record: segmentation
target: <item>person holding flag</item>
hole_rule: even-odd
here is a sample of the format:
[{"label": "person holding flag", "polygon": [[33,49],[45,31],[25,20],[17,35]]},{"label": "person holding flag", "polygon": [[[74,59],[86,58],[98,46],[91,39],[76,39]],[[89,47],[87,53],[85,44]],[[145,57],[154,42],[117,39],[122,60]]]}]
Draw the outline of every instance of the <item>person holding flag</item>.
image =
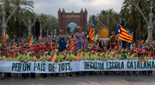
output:
[{"label": "person holding flag", "polygon": [[126,42],[131,43],[132,43],[133,37],[133,33],[130,35],[127,31],[122,25],[118,25],[117,35],[120,40],[122,40],[122,47],[123,49],[126,45]]},{"label": "person holding flag", "polygon": [[81,49],[83,45],[85,45],[86,40],[85,35],[86,34],[82,32],[83,28],[80,26],[76,29],[78,29],[78,33],[75,34],[76,43],[75,50],[80,49]]},{"label": "person holding flag", "polygon": [[34,40],[33,36],[32,36],[29,43],[29,46],[31,46],[34,41]]},{"label": "person holding flag", "polygon": [[8,37],[8,35],[4,29],[3,31],[3,35],[4,33],[2,40],[4,43]]}]

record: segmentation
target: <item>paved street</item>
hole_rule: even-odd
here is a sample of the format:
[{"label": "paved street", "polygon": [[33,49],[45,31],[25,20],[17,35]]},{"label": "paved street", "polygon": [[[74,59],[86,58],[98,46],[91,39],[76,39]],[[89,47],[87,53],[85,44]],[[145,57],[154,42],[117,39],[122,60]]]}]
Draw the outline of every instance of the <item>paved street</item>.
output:
[{"label": "paved street", "polygon": [[99,75],[91,76],[87,76],[71,77],[50,77],[50,75],[46,78],[27,79],[25,80],[21,78],[14,79],[14,78],[9,79],[5,78],[4,80],[0,80],[0,85],[155,85],[155,71],[152,76],[133,76],[135,75],[129,76],[125,75],[125,76],[118,75],[114,76],[107,76],[109,75],[103,76]]}]

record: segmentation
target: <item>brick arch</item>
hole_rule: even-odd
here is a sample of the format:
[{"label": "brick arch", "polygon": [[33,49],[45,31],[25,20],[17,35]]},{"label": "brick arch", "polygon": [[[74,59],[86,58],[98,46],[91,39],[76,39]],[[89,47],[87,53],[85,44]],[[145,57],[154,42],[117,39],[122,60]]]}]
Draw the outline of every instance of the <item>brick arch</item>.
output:
[{"label": "brick arch", "polygon": [[58,16],[59,30],[61,29],[65,31],[66,33],[67,31],[67,25],[71,22],[75,22],[78,26],[82,26],[83,27],[83,31],[86,31],[87,27],[87,12],[86,8],[84,12],[82,8],[81,11],[82,12],[77,13],[73,12],[73,11],[69,13],[65,12],[64,8],[61,12],[60,8],[58,11]]}]

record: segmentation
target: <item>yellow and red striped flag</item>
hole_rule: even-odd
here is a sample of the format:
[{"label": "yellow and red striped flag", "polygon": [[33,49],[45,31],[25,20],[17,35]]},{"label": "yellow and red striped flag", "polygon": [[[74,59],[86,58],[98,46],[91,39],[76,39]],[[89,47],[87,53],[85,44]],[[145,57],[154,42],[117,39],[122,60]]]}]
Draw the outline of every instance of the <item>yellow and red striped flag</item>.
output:
[{"label": "yellow and red striped flag", "polygon": [[131,43],[132,42],[130,34],[125,30],[123,26],[119,25],[118,26],[117,35],[119,38],[120,39],[123,41],[125,41]]},{"label": "yellow and red striped flag", "polygon": [[33,36],[32,36],[29,43],[29,46],[31,46],[34,41],[34,40]]},{"label": "yellow and red striped flag", "polygon": [[96,29],[93,19],[91,22],[90,33],[89,34],[90,40],[94,40],[94,36],[95,30]]},{"label": "yellow and red striped flag", "polygon": [[4,35],[2,41],[5,42],[8,37],[8,35],[4,29],[3,31]]},{"label": "yellow and red striped flag", "polygon": [[74,45],[72,37],[71,36],[70,42],[71,50],[74,50]]}]

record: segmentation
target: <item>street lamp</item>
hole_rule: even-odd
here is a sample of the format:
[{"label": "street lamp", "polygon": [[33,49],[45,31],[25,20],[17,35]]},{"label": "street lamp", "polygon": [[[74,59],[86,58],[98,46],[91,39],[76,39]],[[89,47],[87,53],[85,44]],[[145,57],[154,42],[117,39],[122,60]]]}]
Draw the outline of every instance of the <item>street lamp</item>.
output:
[{"label": "street lamp", "polygon": [[141,9],[137,6],[138,5],[133,2],[129,0],[128,2],[130,5],[130,3],[136,7],[139,11],[141,15],[142,15],[148,26],[148,37],[146,41],[149,43],[147,44],[151,44],[153,40],[152,29],[153,31],[153,25],[155,24],[155,20],[153,23],[153,19],[152,21],[153,17],[153,11],[152,13],[153,5],[152,7],[153,1],[151,0],[149,0],[151,4],[149,16],[149,21],[145,15],[144,17],[144,14]]}]

